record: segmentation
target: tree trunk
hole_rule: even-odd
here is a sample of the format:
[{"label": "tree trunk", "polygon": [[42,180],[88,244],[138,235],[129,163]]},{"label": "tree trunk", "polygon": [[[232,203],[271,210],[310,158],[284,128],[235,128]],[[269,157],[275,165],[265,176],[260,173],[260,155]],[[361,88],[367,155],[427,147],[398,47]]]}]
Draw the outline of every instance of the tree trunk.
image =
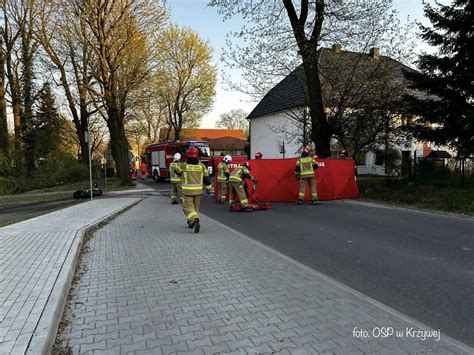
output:
[{"label": "tree trunk", "polygon": [[129,168],[128,142],[125,133],[124,125],[119,123],[124,122],[120,117],[118,109],[111,107],[108,111],[108,118],[107,123],[109,128],[111,148],[117,171],[121,184],[126,185],[130,184],[131,181],[128,168]]},{"label": "tree trunk", "polygon": [[308,105],[310,108],[311,124],[312,130],[311,128],[312,139],[316,147],[316,153],[322,158],[328,158],[330,155],[330,140],[331,134],[329,125],[324,107],[321,89],[321,85],[317,65],[317,61],[308,59],[303,61],[303,64],[305,72],[307,89]]},{"label": "tree trunk", "polygon": [[19,174],[24,174],[23,167],[24,167],[23,162],[22,140],[21,121],[21,100],[18,79],[14,73],[13,62],[11,56],[11,51],[7,51],[6,60],[7,77],[9,82],[11,98],[11,102],[14,124],[14,133],[15,137],[14,142],[14,163],[16,168],[20,170]]},{"label": "tree trunk", "polygon": [[35,153],[36,149],[35,144],[35,138],[32,133],[33,115],[33,80],[34,76],[32,66],[33,56],[29,37],[25,35],[22,39],[22,56],[21,61],[23,65],[22,90],[22,107],[23,111],[21,117],[21,124],[22,136],[25,144],[24,149],[26,166],[28,174],[31,175],[35,168]]},{"label": "tree trunk", "polygon": [[5,63],[5,59],[3,53],[3,44],[0,40],[0,154],[9,155],[9,141],[8,128],[6,104],[5,93],[5,68],[4,70]]}]

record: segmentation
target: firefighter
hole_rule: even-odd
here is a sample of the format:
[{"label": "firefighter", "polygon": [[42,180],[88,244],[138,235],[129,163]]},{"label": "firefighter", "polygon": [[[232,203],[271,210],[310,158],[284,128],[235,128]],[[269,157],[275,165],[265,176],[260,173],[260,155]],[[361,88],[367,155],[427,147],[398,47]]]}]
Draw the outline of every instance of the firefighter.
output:
[{"label": "firefighter", "polygon": [[181,178],[179,174],[178,175],[180,164],[181,166],[180,160],[181,162],[181,154],[179,153],[175,153],[173,157],[173,162],[171,162],[169,169],[170,174],[171,192],[171,204],[177,204],[177,195],[181,188]]},{"label": "firefighter", "polygon": [[141,179],[143,182],[146,178],[147,171],[147,167],[145,163],[146,162],[142,162],[141,166],[140,164]]},{"label": "firefighter", "polygon": [[230,155],[226,155],[223,159],[223,161],[219,163],[217,173],[218,171],[217,178],[219,194],[219,204],[224,204],[226,200],[227,192],[227,187],[230,174],[228,165],[232,162],[232,158]]},{"label": "firefighter", "polygon": [[339,152],[340,157],[338,158],[343,159],[347,159],[349,158],[347,150],[344,149]]},{"label": "firefighter", "polygon": [[248,200],[246,192],[244,187],[245,179],[249,179],[255,183],[258,181],[250,174],[250,165],[247,161],[243,163],[231,172],[229,179],[230,190],[229,201],[229,206],[230,210],[234,201],[236,193],[239,197],[241,206],[243,207],[243,211],[248,212],[254,211],[252,210],[254,209],[248,206]]},{"label": "firefighter", "polygon": [[261,152],[257,152],[255,155],[255,160],[258,160],[263,158],[263,154]]},{"label": "firefighter", "polygon": [[295,168],[295,173],[296,177],[300,182],[300,187],[297,204],[302,205],[303,203],[304,197],[306,190],[306,185],[309,184],[311,195],[312,205],[319,205],[316,188],[315,170],[318,168],[316,161],[313,156],[310,156],[310,151],[308,147],[304,147],[301,157],[297,160]]},{"label": "firefighter", "polygon": [[135,180],[136,178],[136,170],[135,163],[133,162],[131,162],[129,167],[129,171],[131,180]]},{"label": "firefighter", "polygon": [[203,181],[209,194],[212,190],[212,185],[207,168],[198,160],[199,152],[196,147],[191,147],[186,151],[187,161],[176,168],[176,172],[181,176],[181,183],[182,205],[183,211],[187,219],[188,227],[193,228],[195,233],[198,233],[200,229],[199,212],[200,201],[202,196],[203,185]]}]

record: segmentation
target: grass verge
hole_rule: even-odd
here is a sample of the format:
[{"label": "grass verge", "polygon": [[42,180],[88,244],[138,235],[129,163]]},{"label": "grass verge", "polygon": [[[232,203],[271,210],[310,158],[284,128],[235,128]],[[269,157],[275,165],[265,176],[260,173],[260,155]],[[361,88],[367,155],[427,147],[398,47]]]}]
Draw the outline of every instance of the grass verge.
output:
[{"label": "grass verge", "polygon": [[382,177],[359,177],[358,180],[361,200],[383,202],[409,207],[414,207],[424,209],[461,214],[474,216],[474,188],[470,187],[463,188],[450,186],[451,187],[444,187],[428,185],[417,185],[396,179],[389,179]]},{"label": "grass verge", "polygon": [[[13,195],[0,196],[0,207],[7,207],[20,206],[43,202],[47,202],[59,200],[72,197],[73,192],[79,190],[89,187],[90,183],[88,180],[78,182],[53,186],[51,187],[35,190]],[[107,179],[107,188],[105,188],[105,183],[104,179],[96,181],[104,192],[117,191],[134,188],[136,185],[132,183],[128,185],[121,185],[118,178],[113,177]]]}]

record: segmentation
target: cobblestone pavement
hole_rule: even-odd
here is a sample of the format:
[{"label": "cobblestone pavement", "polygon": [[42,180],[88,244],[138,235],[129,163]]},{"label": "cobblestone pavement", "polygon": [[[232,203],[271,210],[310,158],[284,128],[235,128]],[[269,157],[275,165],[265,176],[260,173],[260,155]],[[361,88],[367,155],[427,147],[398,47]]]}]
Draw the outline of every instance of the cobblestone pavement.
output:
[{"label": "cobblestone pavement", "polygon": [[[418,329],[418,324],[400,315],[265,247],[202,215],[202,232],[196,235],[188,228],[179,206],[171,206],[168,199],[161,197],[149,197],[98,231],[88,244],[79,269],[80,279],[72,288],[63,318],[65,326],[57,339],[59,346],[70,349],[75,353],[210,353],[289,353],[310,354],[322,352],[333,353],[398,353],[432,352],[441,354],[470,352],[471,349],[441,334],[441,340],[415,338],[419,333],[405,332],[409,328]],[[394,334],[384,339],[373,337],[372,329],[388,325],[404,333],[399,338]],[[370,332],[367,338],[353,337],[354,327]]]},{"label": "cobblestone pavement", "polygon": [[132,198],[111,200],[98,200],[81,204],[5,227],[0,228],[0,354],[11,353],[24,353],[26,350],[39,321],[42,316],[52,290],[57,282],[58,276],[62,269],[78,230],[118,210],[131,203]]}]

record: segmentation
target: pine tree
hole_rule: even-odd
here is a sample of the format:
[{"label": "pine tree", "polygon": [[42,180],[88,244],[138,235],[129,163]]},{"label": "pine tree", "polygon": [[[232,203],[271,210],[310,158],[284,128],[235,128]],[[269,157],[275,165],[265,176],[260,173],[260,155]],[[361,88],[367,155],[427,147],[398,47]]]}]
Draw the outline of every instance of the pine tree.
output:
[{"label": "pine tree", "polygon": [[53,94],[49,83],[45,83],[42,88],[39,97],[38,107],[36,112],[32,131],[34,138],[34,150],[36,159],[44,157],[51,153],[56,152],[60,149],[62,142],[61,132],[62,126],[62,120],[58,112],[58,109],[55,102],[55,98]]},{"label": "pine tree", "polygon": [[412,122],[411,129],[415,137],[442,145],[447,145],[456,150],[459,159],[467,159],[474,151],[474,6],[472,0],[455,0],[449,5],[438,4],[434,7],[425,4],[424,13],[431,22],[432,27],[421,26],[421,37],[429,44],[438,48],[437,54],[424,54],[420,56],[417,62],[420,72],[414,74],[408,73],[404,74],[414,82],[413,89],[417,92],[407,97],[411,113],[418,117]]}]

